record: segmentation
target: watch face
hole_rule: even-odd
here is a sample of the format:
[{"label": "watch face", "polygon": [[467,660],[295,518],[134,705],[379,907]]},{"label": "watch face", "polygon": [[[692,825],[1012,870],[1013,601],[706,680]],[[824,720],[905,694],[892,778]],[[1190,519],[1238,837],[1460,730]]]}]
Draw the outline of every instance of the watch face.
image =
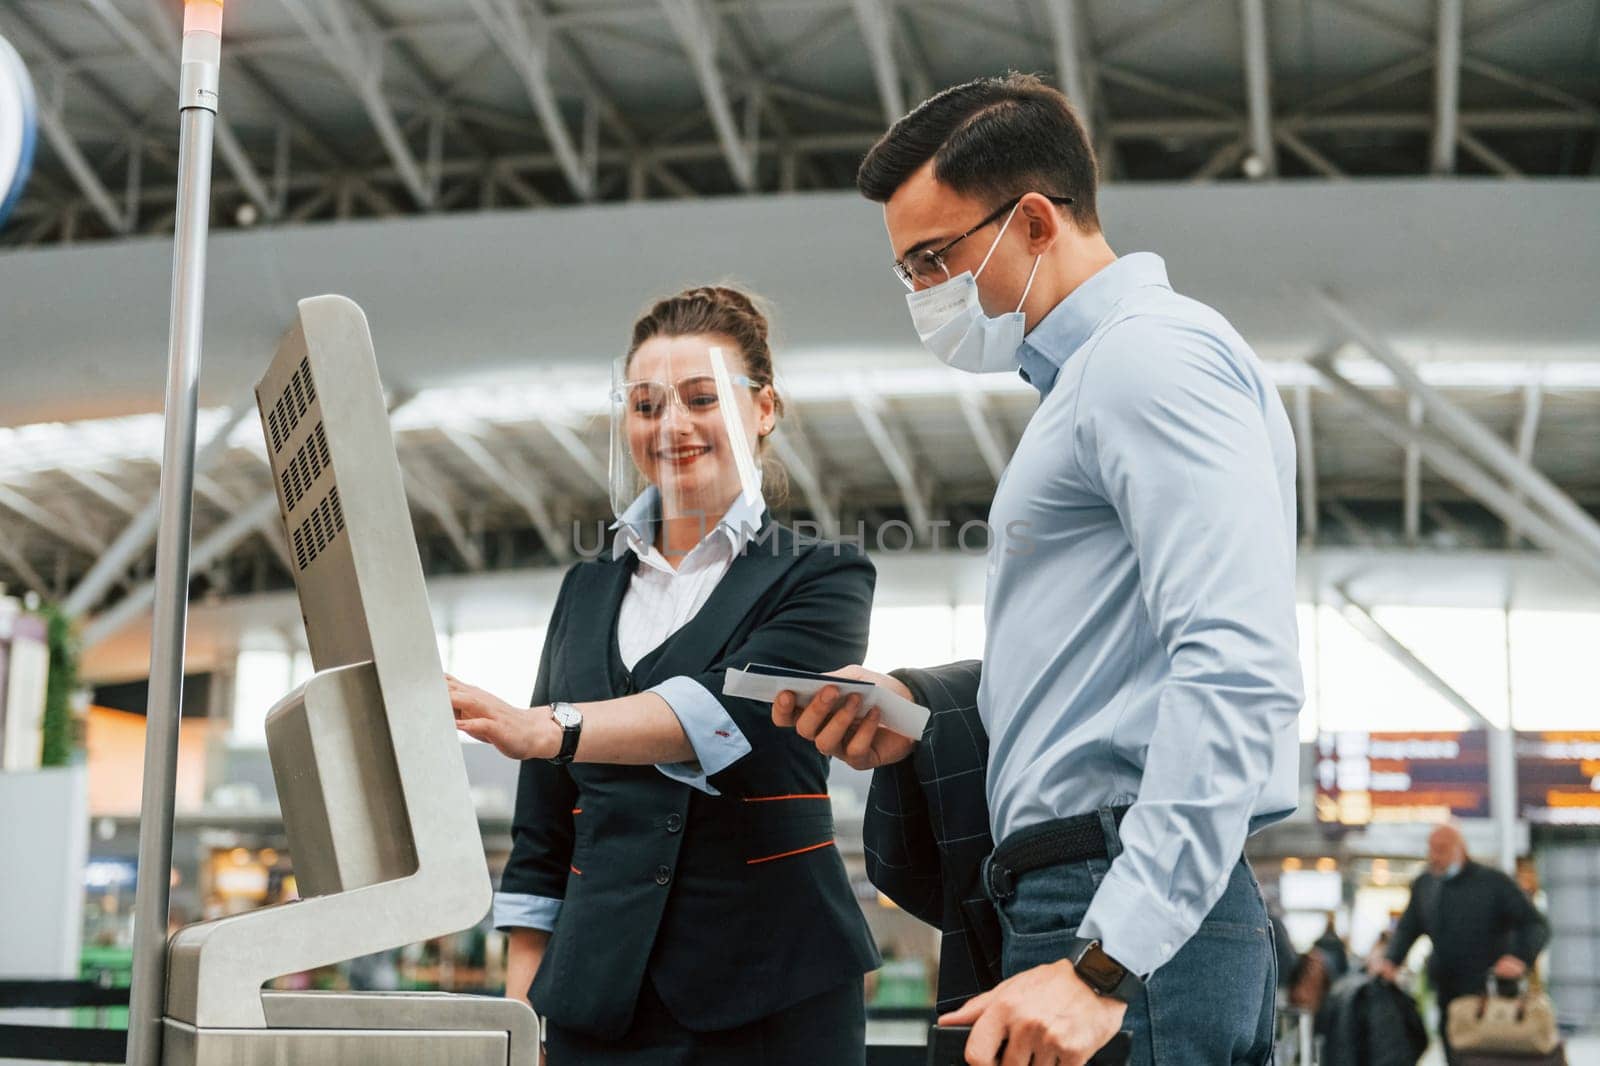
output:
[{"label": "watch face", "polygon": [[1108,994],[1119,986],[1126,973],[1125,969],[1102,951],[1098,944],[1092,944],[1082,954],[1075,964],[1075,968],[1084,981],[1100,994]]},{"label": "watch face", "polygon": [[582,717],[575,707],[562,705],[554,708],[552,712],[552,716],[556,722],[564,728],[570,728],[582,725]]}]

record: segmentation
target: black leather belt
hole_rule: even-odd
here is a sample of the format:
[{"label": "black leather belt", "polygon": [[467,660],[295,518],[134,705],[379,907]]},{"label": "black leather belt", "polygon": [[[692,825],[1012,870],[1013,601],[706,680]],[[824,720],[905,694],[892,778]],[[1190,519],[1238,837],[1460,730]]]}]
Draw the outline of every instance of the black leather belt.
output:
[{"label": "black leather belt", "polygon": [[[996,900],[1008,898],[1015,892],[1016,878],[1023,874],[1047,867],[1109,857],[1110,851],[1099,811],[1041,823],[1018,831],[1007,837],[995,850],[988,865],[987,880],[991,894]],[[1110,808],[1114,823],[1119,826],[1130,807],[1126,805]]]}]

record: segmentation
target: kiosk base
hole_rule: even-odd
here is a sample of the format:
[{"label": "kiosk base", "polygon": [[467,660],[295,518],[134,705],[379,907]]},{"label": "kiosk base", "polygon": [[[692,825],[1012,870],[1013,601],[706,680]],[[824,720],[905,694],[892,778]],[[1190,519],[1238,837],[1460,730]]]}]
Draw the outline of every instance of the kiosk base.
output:
[{"label": "kiosk base", "polygon": [[533,1012],[520,1002],[487,997],[421,992],[343,993],[268,992],[262,994],[268,1029],[202,1029],[169,1017],[164,1019],[163,1066],[347,1066],[359,1063],[383,1063],[387,1066],[534,1066],[538,1061],[538,1026]]}]

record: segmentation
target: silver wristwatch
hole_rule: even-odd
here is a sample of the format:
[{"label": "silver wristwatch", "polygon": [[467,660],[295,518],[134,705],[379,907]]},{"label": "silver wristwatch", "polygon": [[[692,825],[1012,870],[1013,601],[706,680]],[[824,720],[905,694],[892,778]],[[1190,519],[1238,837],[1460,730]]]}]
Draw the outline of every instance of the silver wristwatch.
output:
[{"label": "silver wristwatch", "polygon": [[576,706],[563,702],[552,704],[551,715],[553,719],[563,730],[562,742],[558,753],[548,761],[557,765],[566,765],[572,762],[577,750],[583,722],[583,716]]}]

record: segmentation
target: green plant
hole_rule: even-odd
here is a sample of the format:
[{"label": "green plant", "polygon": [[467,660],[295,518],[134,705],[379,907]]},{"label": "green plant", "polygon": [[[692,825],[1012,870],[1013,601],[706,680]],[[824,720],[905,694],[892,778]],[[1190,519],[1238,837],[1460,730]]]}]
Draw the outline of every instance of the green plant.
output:
[{"label": "green plant", "polygon": [[47,620],[49,657],[45,711],[42,723],[43,738],[41,764],[46,767],[67,765],[71,760],[75,744],[71,704],[72,695],[78,686],[78,664],[79,648],[70,618],[53,606],[46,606],[40,610]]}]

